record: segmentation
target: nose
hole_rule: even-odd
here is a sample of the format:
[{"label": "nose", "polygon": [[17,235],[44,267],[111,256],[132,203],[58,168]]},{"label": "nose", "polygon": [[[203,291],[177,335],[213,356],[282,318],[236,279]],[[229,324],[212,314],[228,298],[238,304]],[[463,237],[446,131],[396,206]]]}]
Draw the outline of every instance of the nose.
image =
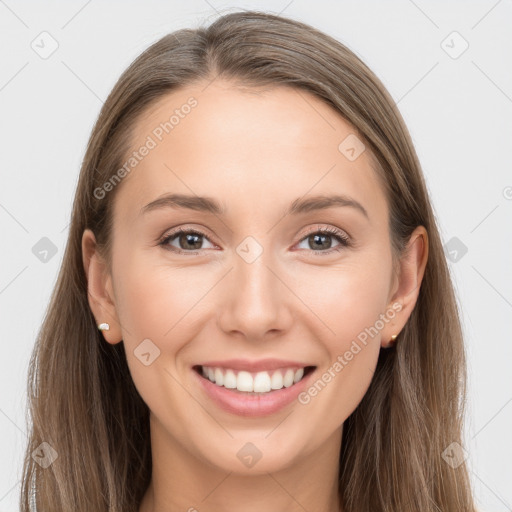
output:
[{"label": "nose", "polygon": [[223,297],[220,303],[218,322],[221,329],[226,333],[231,335],[235,333],[239,336],[244,337],[249,341],[256,341],[281,334],[289,329],[293,320],[291,309],[293,295],[287,287],[287,280],[282,271],[277,270],[264,251],[255,261],[249,263],[239,256],[235,256],[233,269],[226,277],[222,291]]}]

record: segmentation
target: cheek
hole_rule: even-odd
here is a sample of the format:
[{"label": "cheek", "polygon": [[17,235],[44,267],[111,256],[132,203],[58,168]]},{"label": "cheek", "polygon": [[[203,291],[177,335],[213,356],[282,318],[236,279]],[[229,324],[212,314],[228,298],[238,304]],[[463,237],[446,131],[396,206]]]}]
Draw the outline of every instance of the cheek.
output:
[{"label": "cheek", "polygon": [[197,267],[193,269],[185,267],[180,268],[166,263],[160,255],[157,262],[153,254],[149,255],[142,252],[138,254],[120,256],[117,262],[116,308],[121,322],[127,332],[125,342],[130,344],[138,343],[145,338],[154,339],[162,351],[175,352],[180,348],[175,343],[182,339],[186,341],[189,328],[194,315],[194,309],[201,307],[201,299],[215,283],[212,273]]},{"label": "cheek", "polygon": [[379,347],[376,343],[364,345],[360,343],[355,343],[343,350],[336,350],[336,356],[332,361],[317,377],[299,398],[299,402],[307,408],[308,417],[321,418],[322,429],[328,434],[339,428],[358,406],[366,393],[373,377],[379,354]]},{"label": "cheek", "polygon": [[381,312],[385,310],[386,290],[382,283],[368,275],[360,274],[354,268],[352,272],[337,272],[338,278],[332,280],[329,289],[322,295],[309,296],[310,303],[322,307],[314,307],[322,321],[330,329],[322,329],[323,335],[319,338],[327,356],[315,379],[299,398],[299,402],[307,408],[309,417],[322,418],[322,428],[326,432],[333,432],[348,418],[362,400],[372,380],[380,351],[380,332],[376,325],[379,320]]},{"label": "cheek", "polygon": [[[178,403],[186,399],[178,382],[183,370],[180,366],[180,355],[197,336],[202,327],[199,317],[205,318],[205,310],[208,306],[206,294],[215,286],[216,277],[211,269],[195,267],[172,267],[160,258],[158,262],[142,252],[131,254],[126,253],[117,260],[116,307],[121,324],[127,361],[135,386],[146,403],[153,411],[162,410],[162,400]],[[167,390],[161,392],[154,390]]]},{"label": "cheek", "polygon": [[[374,373],[380,351],[381,331],[384,325],[381,314],[385,317],[391,272],[391,259],[380,255],[376,251],[367,253],[321,273],[315,272],[303,273],[300,280],[304,301],[317,314],[321,321],[323,335],[319,338],[327,354],[325,366],[321,368],[316,379],[306,391],[301,402],[317,417],[325,418],[325,425],[328,430],[336,429],[355,409],[368,389]],[[323,281],[317,280],[320,274]]]},{"label": "cheek", "polygon": [[183,425],[187,425],[186,416],[188,395],[183,393],[176,361],[177,354],[196,334],[197,327],[194,317],[195,309],[201,307],[201,300],[208,288],[204,274],[183,268],[172,268],[161,263],[157,264],[142,254],[120,256],[115,264],[118,277],[116,281],[116,308],[121,325],[128,366],[134,383],[137,390],[154,415],[168,415],[169,404],[173,404],[173,419],[166,418],[167,424]]},{"label": "cheek", "polygon": [[[345,349],[349,345],[351,340],[356,338],[362,333],[374,326],[380,315],[386,311],[391,275],[391,260],[387,261],[385,257],[379,258],[371,253],[365,254],[361,253],[350,258],[336,266],[320,269],[310,268],[302,271],[300,280],[298,280],[298,294],[307,306],[312,310],[325,326],[325,334],[323,338],[327,344],[331,355]],[[374,335],[370,338],[381,339],[372,330]]]}]

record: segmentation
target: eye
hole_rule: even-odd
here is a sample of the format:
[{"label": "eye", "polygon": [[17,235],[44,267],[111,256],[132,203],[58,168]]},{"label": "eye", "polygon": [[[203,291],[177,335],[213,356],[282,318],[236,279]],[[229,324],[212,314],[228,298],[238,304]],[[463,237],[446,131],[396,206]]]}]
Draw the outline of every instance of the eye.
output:
[{"label": "eye", "polygon": [[[309,232],[309,234],[300,241],[299,244],[307,243],[306,249],[318,254],[328,254],[339,251],[351,246],[350,238],[342,231],[336,228],[322,228],[318,227]],[[164,249],[176,252],[182,254],[197,254],[197,251],[206,248],[202,246],[205,240],[211,244],[211,249],[217,246],[209,241],[208,237],[204,234],[196,230],[180,228],[176,231],[164,237],[159,243]],[[332,246],[332,240],[338,241],[338,245]]]},{"label": "eye", "polygon": [[[303,238],[299,244],[304,243],[307,245],[306,249],[311,249],[317,253],[325,253],[329,254],[333,252],[340,251],[350,246],[350,239],[344,232],[336,228],[319,228],[318,226],[316,230],[312,231],[304,238]],[[338,245],[333,248],[332,243],[333,239],[338,240]]]},{"label": "eye", "polygon": [[[179,253],[188,253],[205,248],[201,247],[203,240],[209,240],[204,234],[194,230],[179,229],[179,230],[167,236],[158,243],[166,249],[175,251]],[[176,242],[178,246],[172,244],[171,242]]]}]

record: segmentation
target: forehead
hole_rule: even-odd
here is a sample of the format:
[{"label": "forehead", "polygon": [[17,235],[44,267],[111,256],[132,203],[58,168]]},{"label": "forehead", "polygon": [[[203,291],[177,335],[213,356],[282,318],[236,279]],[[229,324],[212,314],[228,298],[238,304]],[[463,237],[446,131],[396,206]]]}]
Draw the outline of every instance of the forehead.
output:
[{"label": "forehead", "polygon": [[[244,210],[256,205],[270,207],[309,194],[319,194],[334,191],[355,196],[370,209],[385,211],[386,207],[369,152],[364,151],[354,159],[354,151],[347,153],[347,148],[359,152],[363,147],[355,129],[333,109],[310,93],[284,86],[263,89],[241,88],[219,80],[209,84],[205,83],[180,89],[164,96],[142,114],[132,131],[132,150],[144,154],[125,177],[115,207],[121,217],[138,215],[145,204],[168,192],[174,192],[218,197],[226,207]],[[139,152],[145,146],[151,149]]]}]

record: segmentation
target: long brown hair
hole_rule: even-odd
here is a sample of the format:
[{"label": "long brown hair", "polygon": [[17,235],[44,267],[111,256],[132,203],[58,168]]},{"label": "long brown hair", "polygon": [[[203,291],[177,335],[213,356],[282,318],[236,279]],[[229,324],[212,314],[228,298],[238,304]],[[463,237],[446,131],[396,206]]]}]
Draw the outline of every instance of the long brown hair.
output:
[{"label": "long brown hair", "polygon": [[[474,511],[466,464],[455,466],[444,461],[443,452],[452,443],[461,444],[465,389],[465,357],[459,313],[442,244],[420,166],[411,138],[395,103],[378,78],[352,51],[331,37],[303,23],[280,16],[253,11],[230,13],[197,30],[186,29],[164,36],[141,54],[121,76],[102,108],[91,135],[83,161],[73,206],[69,236],[60,272],[31,357],[28,380],[29,411],[32,421],[24,462],[21,501],[21,512],[32,510],[34,501],[39,512],[122,512],[137,511],[152,475],[148,408],[133,385],[122,343],[112,345],[105,343],[89,307],[81,247],[82,233],[89,227],[109,262],[113,203],[118,187],[100,199],[93,192],[107,182],[125,162],[134,123],[149,105],[170,92],[191,84],[225,78],[245,87],[283,85],[310,92],[334,109],[355,128],[369,150],[384,188],[390,212],[389,223],[395,262],[401,255],[414,228],[422,224],[429,233],[429,256],[416,305],[394,348],[381,351],[373,380],[361,403],[344,424],[340,464],[340,499],[344,512],[416,511]],[[54,461],[45,468],[32,456],[35,451]]]}]

